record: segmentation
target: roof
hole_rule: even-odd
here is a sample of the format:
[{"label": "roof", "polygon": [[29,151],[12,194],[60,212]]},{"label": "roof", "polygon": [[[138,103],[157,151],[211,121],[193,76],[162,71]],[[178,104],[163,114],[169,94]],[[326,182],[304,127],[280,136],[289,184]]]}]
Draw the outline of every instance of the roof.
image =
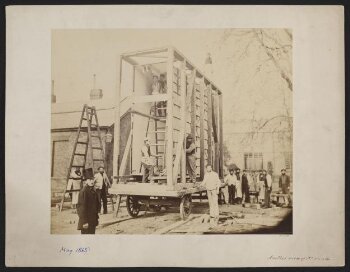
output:
[{"label": "roof", "polygon": [[[100,127],[105,127],[110,126],[114,124],[114,108],[113,101],[97,100],[93,100],[89,101],[74,102],[64,103],[53,103],[51,106],[51,130],[65,129],[78,128],[80,119],[82,111],[84,104],[91,106],[95,106],[97,113],[98,121]],[[121,103],[121,115],[125,114],[130,107],[128,99],[124,99]]]}]

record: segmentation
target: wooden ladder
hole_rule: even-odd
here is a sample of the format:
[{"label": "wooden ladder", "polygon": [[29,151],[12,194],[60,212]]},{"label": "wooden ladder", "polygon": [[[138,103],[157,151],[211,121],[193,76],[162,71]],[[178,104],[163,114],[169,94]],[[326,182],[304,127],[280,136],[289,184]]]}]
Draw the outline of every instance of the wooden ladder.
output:
[{"label": "wooden ladder", "polygon": [[[157,167],[162,166],[162,169],[166,168],[165,167],[165,162],[166,140],[166,106],[157,107],[159,102],[154,102],[154,104],[150,111],[150,118],[149,116],[146,132],[146,137],[148,137],[150,133],[155,135],[155,143],[151,143],[150,146],[154,146],[155,148],[155,154],[153,153],[156,159],[156,165]],[[151,124],[153,121],[153,126],[154,130],[150,130]],[[160,134],[164,134],[164,137],[159,137]],[[163,150],[160,150],[160,147],[163,147]],[[161,114],[158,113],[161,112]],[[162,126],[159,125],[162,124]]]},{"label": "wooden ladder", "polygon": [[[63,194],[59,209],[61,212],[63,207],[65,195],[67,193],[73,192],[80,191],[80,189],[73,190],[67,190],[68,182],[71,178],[72,168],[81,168],[85,169],[86,163],[87,162],[88,150],[90,153],[91,163],[94,174],[100,166],[105,168],[106,164],[102,140],[101,134],[96,111],[95,107],[91,107],[84,104],[80,120],[76,138],[74,144],[73,150],[68,169],[65,188]],[[77,152],[78,146],[84,147],[84,152]],[[78,157],[83,157],[79,164],[76,158],[80,158]],[[92,139],[94,138],[98,139],[97,144]],[[83,137],[85,133],[86,137],[82,138]],[[98,154],[95,153],[99,150]]]}]

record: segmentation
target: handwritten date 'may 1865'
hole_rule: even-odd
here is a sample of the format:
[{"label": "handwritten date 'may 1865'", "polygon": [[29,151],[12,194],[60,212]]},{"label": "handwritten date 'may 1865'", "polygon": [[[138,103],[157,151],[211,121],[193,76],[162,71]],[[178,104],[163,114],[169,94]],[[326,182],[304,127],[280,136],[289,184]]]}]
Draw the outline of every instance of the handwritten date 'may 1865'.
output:
[{"label": "handwritten date 'may 1865'", "polygon": [[74,254],[85,254],[90,252],[90,247],[80,247],[73,249],[62,246],[60,250],[59,249],[59,253],[61,253],[69,255],[76,253]]}]

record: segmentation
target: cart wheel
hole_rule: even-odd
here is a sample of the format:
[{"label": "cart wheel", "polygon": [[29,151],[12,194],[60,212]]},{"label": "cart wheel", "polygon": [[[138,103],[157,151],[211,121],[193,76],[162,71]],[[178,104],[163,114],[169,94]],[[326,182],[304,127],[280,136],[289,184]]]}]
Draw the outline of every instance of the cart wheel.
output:
[{"label": "cart wheel", "polygon": [[192,200],[191,195],[186,195],[182,197],[180,205],[180,216],[182,220],[186,220],[189,216],[191,214],[192,208]]},{"label": "cart wheel", "polygon": [[126,203],[128,214],[132,217],[137,217],[138,214],[140,210],[140,206],[141,206],[135,196],[127,196]]}]

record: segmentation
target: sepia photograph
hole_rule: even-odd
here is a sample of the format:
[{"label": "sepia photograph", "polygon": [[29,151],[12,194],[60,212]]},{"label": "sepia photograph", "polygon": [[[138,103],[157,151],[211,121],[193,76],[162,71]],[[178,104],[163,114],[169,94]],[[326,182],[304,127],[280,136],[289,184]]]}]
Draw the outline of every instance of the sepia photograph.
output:
[{"label": "sepia photograph", "polygon": [[69,5],[6,6],[6,65],[5,242],[5,266],[10,267],[231,267],[326,267],[345,266],[345,257],[345,137],[344,6],[212,5]]},{"label": "sepia photograph", "polygon": [[291,29],[275,28],[229,29],[151,29],[51,30],[51,208],[51,234],[271,234],[293,234],[293,34]]}]

